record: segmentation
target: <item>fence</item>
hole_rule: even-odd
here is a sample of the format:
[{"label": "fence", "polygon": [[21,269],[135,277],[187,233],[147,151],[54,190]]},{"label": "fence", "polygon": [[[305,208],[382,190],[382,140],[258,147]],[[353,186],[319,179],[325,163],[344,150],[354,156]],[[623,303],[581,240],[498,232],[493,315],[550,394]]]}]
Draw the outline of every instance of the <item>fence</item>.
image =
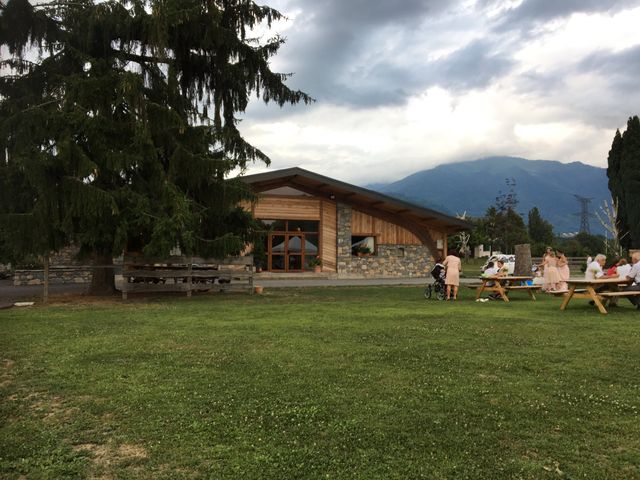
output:
[{"label": "fence", "polygon": [[[584,271],[585,267],[586,267],[587,257],[567,257],[569,267],[572,275],[576,275]],[[535,257],[531,259],[534,266],[535,265],[539,264],[543,261],[541,257]]]},{"label": "fence", "polygon": [[253,255],[238,257],[230,257],[222,259],[207,259],[196,257],[177,256],[166,259],[148,259],[136,256],[126,256],[123,260],[121,292],[123,299],[127,299],[129,293],[153,292],[185,292],[187,297],[191,297],[193,291],[235,291],[253,293]]}]

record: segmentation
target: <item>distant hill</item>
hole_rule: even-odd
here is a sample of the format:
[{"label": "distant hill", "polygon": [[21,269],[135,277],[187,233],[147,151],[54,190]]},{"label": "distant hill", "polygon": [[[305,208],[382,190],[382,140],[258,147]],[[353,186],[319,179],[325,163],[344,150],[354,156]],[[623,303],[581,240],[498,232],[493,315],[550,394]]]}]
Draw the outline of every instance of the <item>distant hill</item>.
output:
[{"label": "distant hill", "polygon": [[[504,179],[513,177],[516,182],[515,190],[520,203],[517,209],[525,218],[530,209],[537,205],[543,217],[554,225],[554,233],[559,234],[578,231],[581,219],[574,214],[580,211],[580,206],[573,194],[593,198],[590,211],[595,212],[610,195],[607,185],[606,169],[591,166],[578,162],[569,163],[541,160],[528,160],[523,158],[495,156],[471,161],[442,165],[429,170],[420,171],[396,182],[384,185],[380,184],[370,185],[371,189],[450,214],[466,212],[473,216],[482,216],[490,205],[494,204],[497,195],[508,190]],[[594,216],[590,221],[591,233],[603,233],[602,228]]]}]

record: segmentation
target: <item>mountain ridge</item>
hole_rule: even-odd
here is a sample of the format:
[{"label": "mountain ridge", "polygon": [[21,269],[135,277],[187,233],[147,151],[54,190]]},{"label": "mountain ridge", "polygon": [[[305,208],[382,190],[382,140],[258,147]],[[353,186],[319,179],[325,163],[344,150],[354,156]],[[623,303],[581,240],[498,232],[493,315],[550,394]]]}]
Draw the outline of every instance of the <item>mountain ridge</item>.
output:
[{"label": "mountain ridge", "polygon": [[520,157],[502,156],[490,156],[473,160],[441,165],[414,173],[400,180],[384,185],[378,183],[366,187],[420,205],[450,214],[459,214],[464,212],[475,217],[482,216],[500,193],[510,190],[505,182],[507,178],[515,180],[514,190],[519,200],[517,211],[525,217],[532,207],[538,207],[543,217],[552,223],[556,234],[574,232],[579,229],[580,221],[580,204],[574,195],[593,198],[590,207],[590,224],[592,233],[605,233],[594,214],[605,201],[610,199],[605,168],[591,166],[580,162],[564,163],[552,160],[531,160]]}]

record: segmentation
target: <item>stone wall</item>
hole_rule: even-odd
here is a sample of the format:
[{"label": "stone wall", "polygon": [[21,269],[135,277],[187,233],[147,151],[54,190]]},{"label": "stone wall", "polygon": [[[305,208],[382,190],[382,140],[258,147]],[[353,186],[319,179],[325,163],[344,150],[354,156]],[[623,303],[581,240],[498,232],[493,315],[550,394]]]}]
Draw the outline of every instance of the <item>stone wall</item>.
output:
[{"label": "stone wall", "polygon": [[423,277],[428,275],[433,265],[433,261],[430,250],[425,245],[398,245],[378,244],[376,255],[358,257],[351,254],[351,226],[352,210],[350,206],[339,203],[337,209],[338,276],[351,277]]},{"label": "stone wall", "polygon": [[[92,271],[89,269],[73,268],[50,267],[49,276],[49,280],[50,284],[69,284],[73,283],[78,284],[90,283],[92,278]],[[44,282],[44,270],[15,270],[13,277],[13,284],[17,286],[22,285],[42,285]]]},{"label": "stone wall", "polygon": [[[68,284],[73,283],[77,284],[90,283],[92,279],[92,272],[90,268],[81,268],[86,265],[90,261],[77,259],[78,247],[69,246],[51,255],[50,259],[49,280],[50,284]],[[17,286],[22,285],[40,285],[44,283],[44,272],[42,269],[32,270],[25,270],[15,269],[13,277],[13,284]]]}]

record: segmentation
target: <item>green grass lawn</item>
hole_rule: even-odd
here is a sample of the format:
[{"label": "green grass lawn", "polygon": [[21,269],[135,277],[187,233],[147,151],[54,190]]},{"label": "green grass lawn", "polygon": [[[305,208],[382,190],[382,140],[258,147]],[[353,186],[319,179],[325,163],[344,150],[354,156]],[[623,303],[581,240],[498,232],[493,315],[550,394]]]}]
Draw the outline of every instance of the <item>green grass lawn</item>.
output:
[{"label": "green grass lawn", "polygon": [[459,302],[424,301],[418,287],[375,287],[271,290],[263,296],[200,296],[74,306],[65,305],[0,311],[0,479],[82,478],[121,479],[315,478],[626,479],[640,478],[640,315],[626,302],[605,317],[584,302],[575,300],[566,312],[559,312],[560,299],[545,297],[534,303],[523,293],[513,293],[514,302],[475,303],[469,290]]}]

